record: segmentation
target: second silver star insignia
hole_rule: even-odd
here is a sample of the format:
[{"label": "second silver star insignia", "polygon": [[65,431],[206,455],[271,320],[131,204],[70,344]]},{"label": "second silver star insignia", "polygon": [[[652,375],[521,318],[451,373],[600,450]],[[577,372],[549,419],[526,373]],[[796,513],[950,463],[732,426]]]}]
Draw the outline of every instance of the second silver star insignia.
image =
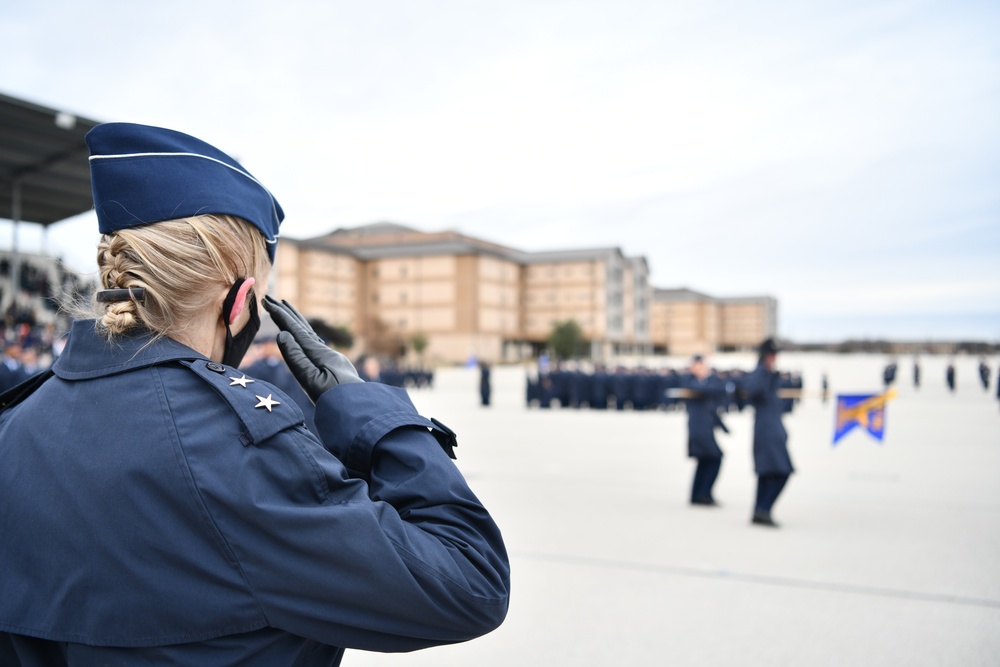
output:
[{"label": "second silver star insignia", "polygon": [[249,378],[244,374],[241,378],[229,377],[231,381],[230,386],[239,385],[245,388],[247,387],[247,384],[255,382],[253,379]]},{"label": "second silver star insignia", "polygon": [[260,402],[253,407],[258,408],[265,407],[270,413],[272,410],[272,406],[281,405],[278,401],[271,399],[272,394],[268,394],[267,398],[257,395],[256,397]]}]

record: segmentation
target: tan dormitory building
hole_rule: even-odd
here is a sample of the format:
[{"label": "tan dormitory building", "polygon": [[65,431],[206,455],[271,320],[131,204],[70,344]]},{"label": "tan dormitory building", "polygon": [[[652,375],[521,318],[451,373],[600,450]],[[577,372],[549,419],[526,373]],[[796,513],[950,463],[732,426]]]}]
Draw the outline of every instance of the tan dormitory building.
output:
[{"label": "tan dormitory building", "polygon": [[[273,288],[276,294],[296,304],[305,316],[348,328],[355,335],[354,355],[366,351],[376,338],[392,337],[404,343],[419,333],[429,342],[422,361],[456,363],[473,358],[495,362],[526,360],[542,351],[555,323],[573,319],[580,325],[595,360],[626,354],[651,354],[655,350],[675,352],[675,343],[657,327],[657,291],[649,286],[649,268],[645,257],[626,257],[618,247],[547,252],[524,252],[451,231],[427,233],[392,223],[379,223],[335,231],[306,241],[283,238],[278,250]],[[728,344],[723,329],[726,312],[716,309],[715,346]],[[775,322],[757,328],[773,334]],[[671,314],[675,326],[681,326],[681,317]]]},{"label": "tan dormitory building", "polygon": [[707,354],[713,352],[752,349],[766,338],[777,335],[777,302],[772,296],[717,298],[685,288],[673,289],[654,289],[652,295],[651,317],[655,352],[676,355]]}]

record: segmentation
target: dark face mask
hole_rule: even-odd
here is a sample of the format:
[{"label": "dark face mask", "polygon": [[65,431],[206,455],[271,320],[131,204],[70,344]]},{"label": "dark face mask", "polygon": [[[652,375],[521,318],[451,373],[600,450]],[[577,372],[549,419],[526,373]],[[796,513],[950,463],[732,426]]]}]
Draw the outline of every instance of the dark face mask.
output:
[{"label": "dark face mask", "polygon": [[252,344],[261,324],[261,320],[258,311],[256,296],[252,288],[248,293],[246,305],[249,310],[250,319],[239,333],[233,336],[229,323],[231,315],[239,289],[245,279],[239,278],[229,292],[223,304],[222,316],[226,325],[226,338],[222,364],[237,368]]}]

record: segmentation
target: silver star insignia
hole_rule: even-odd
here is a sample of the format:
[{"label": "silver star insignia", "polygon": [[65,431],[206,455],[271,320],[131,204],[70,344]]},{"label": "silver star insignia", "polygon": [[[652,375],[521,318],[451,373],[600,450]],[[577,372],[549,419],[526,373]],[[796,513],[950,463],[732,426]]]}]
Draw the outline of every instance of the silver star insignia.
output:
[{"label": "silver star insignia", "polygon": [[241,378],[229,377],[231,381],[230,386],[239,385],[245,388],[247,387],[247,384],[255,382],[255,380],[249,378],[244,374]]},{"label": "silver star insignia", "polygon": [[255,396],[260,402],[253,407],[258,408],[264,407],[270,412],[272,411],[272,407],[280,404],[279,402],[271,398],[272,394],[268,394],[267,398],[257,395]]}]

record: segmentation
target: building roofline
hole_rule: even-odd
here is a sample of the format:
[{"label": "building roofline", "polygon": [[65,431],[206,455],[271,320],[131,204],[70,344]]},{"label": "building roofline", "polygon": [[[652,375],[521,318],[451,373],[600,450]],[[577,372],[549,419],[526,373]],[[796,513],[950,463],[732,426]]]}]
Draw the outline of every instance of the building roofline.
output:
[{"label": "building roofline", "polygon": [[724,304],[729,303],[744,303],[777,302],[777,298],[767,295],[751,296],[721,297],[717,299],[719,302]]},{"label": "building roofline", "polygon": [[654,300],[661,301],[692,301],[696,300],[711,301],[719,301],[716,297],[690,289],[686,287],[674,288],[658,288],[654,287],[652,296]]},{"label": "building roofline", "polygon": [[523,257],[522,263],[531,264],[566,261],[575,261],[601,259],[614,255],[626,259],[619,247],[599,247],[597,248],[587,248],[560,250],[525,252],[521,253]]},{"label": "building roofline", "polygon": [[424,232],[401,224],[389,222],[376,222],[352,228],[339,228],[327,234],[300,240],[283,238],[308,248],[319,249],[326,248],[367,260],[385,257],[422,256],[451,253],[487,255],[511,261],[523,265],[558,262],[587,261],[616,257],[633,262],[640,262],[648,268],[648,262],[644,256],[626,257],[619,247],[605,247],[539,251],[523,251],[451,230],[436,232]]}]

